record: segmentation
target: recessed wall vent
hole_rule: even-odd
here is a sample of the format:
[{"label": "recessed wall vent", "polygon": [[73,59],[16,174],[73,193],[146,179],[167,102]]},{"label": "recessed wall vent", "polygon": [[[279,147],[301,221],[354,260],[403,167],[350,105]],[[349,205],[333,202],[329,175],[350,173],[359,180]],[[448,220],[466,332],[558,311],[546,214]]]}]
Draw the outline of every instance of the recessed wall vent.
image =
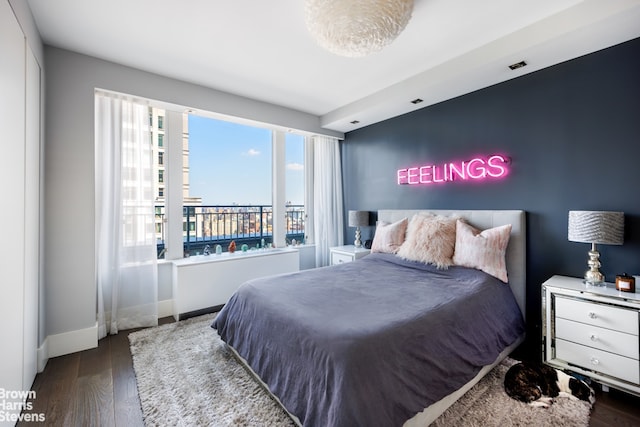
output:
[{"label": "recessed wall vent", "polygon": [[349,123],[356,125],[354,124],[357,124],[361,122],[358,120],[354,120]]},{"label": "recessed wall vent", "polygon": [[527,65],[528,64],[524,61],[520,61],[520,62],[509,65],[509,67],[511,70],[515,70],[523,67]]},{"label": "recessed wall vent", "polygon": [[419,98],[417,98],[411,101],[410,102],[415,105],[420,103],[424,101],[423,100]]}]

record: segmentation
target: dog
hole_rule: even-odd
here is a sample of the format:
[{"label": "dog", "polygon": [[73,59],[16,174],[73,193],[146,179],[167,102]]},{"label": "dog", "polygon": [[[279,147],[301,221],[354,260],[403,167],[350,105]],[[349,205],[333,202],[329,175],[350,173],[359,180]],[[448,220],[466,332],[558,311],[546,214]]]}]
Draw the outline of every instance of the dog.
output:
[{"label": "dog", "polygon": [[586,401],[593,405],[595,401],[595,395],[593,389],[583,381],[542,363],[522,362],[511,366],[505,375],[504,384],[506,393],[512,398],[526,403],[532,406],[547,408],[551,405],[556,397],[566,397]]}]

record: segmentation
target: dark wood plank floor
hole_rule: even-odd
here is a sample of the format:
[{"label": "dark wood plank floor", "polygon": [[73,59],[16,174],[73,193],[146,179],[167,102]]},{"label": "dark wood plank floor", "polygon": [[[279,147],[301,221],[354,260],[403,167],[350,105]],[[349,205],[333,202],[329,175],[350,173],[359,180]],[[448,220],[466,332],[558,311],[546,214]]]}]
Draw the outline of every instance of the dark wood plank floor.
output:
[{"label": "dark wood plank floor", "polygon": [[[143,421],[129,346],[128,337],[129,330],[100,340],[98,348],[50,359],[44,371],[37,375],[33,386],[36,396],[31,413],[44,413],[46,418],[45,425],[58,426],[121,426],[128,427],[143,426]],[[640,426],[640,398],[612,389],[608,394],[596,389],[596,403],[591,415],[590,427],[613,426],[617,427]],[[160,323],[171,323],[173,318],[163,318]],[[19,422],[19,426],[28,424]]]},{"label": "dark wood plank floor", "polygon": [[[128,335],[132,330],[109,336],[100,340],[97,348],[50,359],[43,372],[37,375],[32,388],[36,393],[36,399],[32,401],[33,409],[27,412],[37,414],[45,414],[45,425],[58,426],[94,426],[98,427],[119,426],[134,427],[143,425],[143,420],[129,345]],[[160,324],[170,323],[174,321],[172,317],[160,319]],[[29,423],[18,423],[19,427]]]}]

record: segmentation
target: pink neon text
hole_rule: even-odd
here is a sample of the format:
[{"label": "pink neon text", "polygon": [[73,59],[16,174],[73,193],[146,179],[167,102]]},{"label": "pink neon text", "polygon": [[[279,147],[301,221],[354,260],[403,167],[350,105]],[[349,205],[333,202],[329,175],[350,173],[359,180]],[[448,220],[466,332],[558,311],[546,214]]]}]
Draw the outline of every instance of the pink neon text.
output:
[{"label": "pink neon text", "polygon": [[450,182],[458,180],[478,180],[500,178],[505,176],[508,172],[508,166],[511,160],[501,155],[493,155],[486,158],[477,157],[467,161],[445,163],[438,165],[429,165],[399,169],[397,172],[397,183],[400,185],[407,185],[426,184]]}]

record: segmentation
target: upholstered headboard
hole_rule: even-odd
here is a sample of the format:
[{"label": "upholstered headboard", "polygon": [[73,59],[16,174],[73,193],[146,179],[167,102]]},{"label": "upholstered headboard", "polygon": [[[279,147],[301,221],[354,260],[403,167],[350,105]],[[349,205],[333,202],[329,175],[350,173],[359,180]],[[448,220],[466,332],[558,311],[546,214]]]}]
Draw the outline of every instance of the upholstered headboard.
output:
[{"label": "upholstered headboard", "polygon": [[469,224],[481,230],[507,224],[512,224],[511,235],[507,249],[506,260],[509,284],[517,301],[523,316],[526,321],[526,216],[524,211],[518,210],[378,210],[378,221],[395,222],[404,218],[411,219],[414,214],[421,212],[427,212],[440,215],[450,216],[454,215],[466,219]]}]

